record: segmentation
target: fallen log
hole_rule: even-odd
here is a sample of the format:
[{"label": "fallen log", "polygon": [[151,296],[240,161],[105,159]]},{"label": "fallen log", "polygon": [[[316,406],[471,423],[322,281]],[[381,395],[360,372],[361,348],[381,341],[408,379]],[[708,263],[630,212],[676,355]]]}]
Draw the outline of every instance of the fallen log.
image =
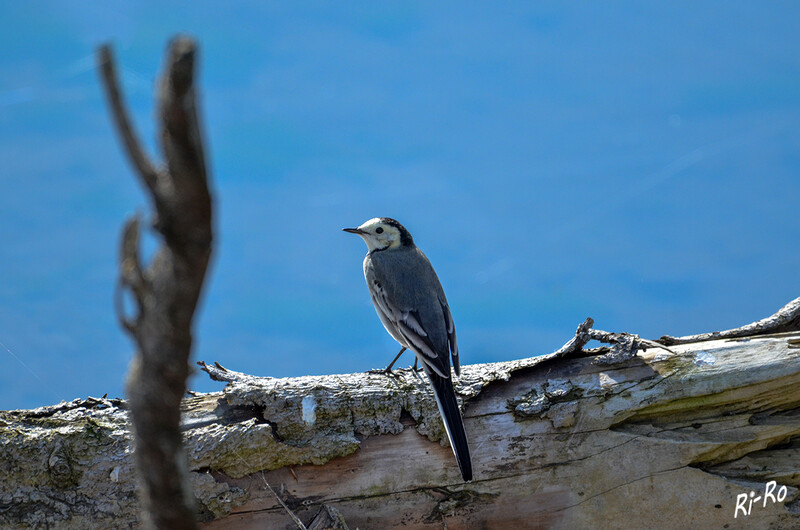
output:
[{"label": "fallen log", "polygon": [[[669,350],[630,334],[604,334],[583,323],[570,347],[549,355],[508,362],[463,366],[457,385],[473,455],[475,480],[462,484],[428,386],[407,368],[390,375],[358,374],[289,378],[259,378],[202,363],[209,376],[228,383],[223,391],[186,397],[183,406],[184,439],[199,516],[207,528],[421,528],[681,528],[800,528],[800,331],[669,345]],[[90,398],[32,410],[0,412],[0,527],[136,527],[139,523],[127,412],[121,400]],[[616,344],[610,351],[583,350],[584,333]]]}]

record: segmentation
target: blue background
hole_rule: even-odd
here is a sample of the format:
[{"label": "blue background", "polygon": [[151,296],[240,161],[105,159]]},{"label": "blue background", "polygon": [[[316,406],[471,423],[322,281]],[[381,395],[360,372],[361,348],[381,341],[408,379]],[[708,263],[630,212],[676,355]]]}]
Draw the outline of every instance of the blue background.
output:
[{"label": "blue background", "polygon": [[[179,31],[192,33],[201,43],[202,108],[216,199],[217,248],[196,328],[196,357],[252,374],[278,376],[353,372],[386,365],[398,348],[375,316],[362,276],[363,242],[339,230],[375,216],[392,216],[404,223],[437,269],[453,309],[464,363],[497,361],[547,353],[563,344],[587,315],[603,330],[634,332],[651,338],[735,327],[769,315],[798,294],[800,165],[800,8],[795,2],[667,2],[654,3],[426,3],[234,3],[223,9],[216,3],[195,2],[179,7],[163,2],[4,2],[0,8],[0,358],[0,409],[36,406],[87,395],[120,395],[133,346],[118,328],[112,305],[120,227],[127,216],[148,206],[116,139],[94,69],[94,48],[111,38],[123,69],[124,88],[141,136],[155,153],[152,93],[168,38]],[[197,391],[221,388],[200,375],[191,381]]]}]

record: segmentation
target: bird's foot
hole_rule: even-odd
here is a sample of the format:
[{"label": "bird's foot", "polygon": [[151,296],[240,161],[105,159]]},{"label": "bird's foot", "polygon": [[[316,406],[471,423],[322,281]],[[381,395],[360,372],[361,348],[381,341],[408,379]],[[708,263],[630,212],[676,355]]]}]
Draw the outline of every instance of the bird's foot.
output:
[{"label": "bird's foot", "polygon": [[373,375],[383,375],[392,377],[397,378],[401,376],[396,372],[392,371],[390,367],[382,369],[375,369],[367,370],[365,373]]}]

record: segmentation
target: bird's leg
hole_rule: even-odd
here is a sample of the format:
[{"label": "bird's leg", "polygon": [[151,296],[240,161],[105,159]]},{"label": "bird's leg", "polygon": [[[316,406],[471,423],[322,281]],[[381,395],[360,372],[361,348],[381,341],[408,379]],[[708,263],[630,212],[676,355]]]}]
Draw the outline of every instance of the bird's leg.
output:
[{"label": "bird's leg", "polygon": [[392,367],[402,354],[407,348],[403,346],[400,351],[388,366],[387,368],[383,369],[376,369],[368,370],[367,373],[373,374],[377,374],[394,375],[392,371]]},{"label": "bird's leg", "polygon": [[396,361],[397,361],[407,348],[406,347],[402,347],[398,354],[396,356],[392,361],[387,367],[385,370],[386,374],[390,373],[392,368]]},{"label": "bird's leg", "polygon": [[422,371],[422,369],[418,367],[418,358],[415,357],[415,362],[412,368],[412,374],[419,379],[421,379],[418,373],[418,372]]}]

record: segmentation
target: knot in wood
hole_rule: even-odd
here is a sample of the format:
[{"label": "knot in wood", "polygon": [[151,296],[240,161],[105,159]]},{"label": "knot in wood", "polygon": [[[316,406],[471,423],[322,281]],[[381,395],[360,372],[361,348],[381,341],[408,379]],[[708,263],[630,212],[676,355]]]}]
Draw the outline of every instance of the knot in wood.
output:
[{"label": "knot in wood", "polygon": [[73,481],[73,472],[71,460],[65,447],[59,443],[50,455],[47,462],[48,466],[48,471],[54,485],[61,487],[67,487],[72,485]]}]

